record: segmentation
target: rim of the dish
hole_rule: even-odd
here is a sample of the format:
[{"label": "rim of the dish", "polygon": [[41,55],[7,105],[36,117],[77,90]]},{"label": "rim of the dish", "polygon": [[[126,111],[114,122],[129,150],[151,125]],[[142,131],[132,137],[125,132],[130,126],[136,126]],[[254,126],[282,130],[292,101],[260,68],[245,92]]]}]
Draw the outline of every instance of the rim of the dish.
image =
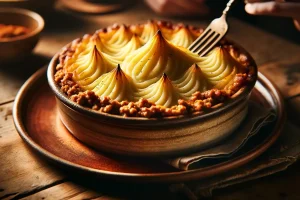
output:
[{"label": "rim of the dish", "polygon": [[30,10],[19,8],[0,8],[0,13],[6,13],[10,14],[23,15],[27,16],[31,18],[37,22],[37,27],[29,32],[23,35],[18,36],[10,38],[0,39],[0,43],[7,43],[24,39],[31,37],[39,33],[43,30],[45,23],[43,18],[37,13]]},{"label": "rim of the dish", "polygon": [[32,139],[26,129],[25,125],[23,124],[22,103],[30,87],[37,78],[44,74],[44,68],[42,68],[23,85],[19,91],[16,97],[13,108],[13,117],[15,126],[23,140],[39,153],[52,161],[56,161],[64,167],[68,167],[74,170],[82,170],[82,171],[105,177],[127,181],[142,181],[161,182],[182,181],[207,177],[227,171],[231,169],[236,168],[246,163],[260,155],[272,145],[278,138],[284,126],[284,122],[286,117],[283,99],[277,87],[266,77],[262,74],[258,72],[258,79],[260,83],[271,91],[272,101],[275,105],[274,105],[277,116],[276,123],[272,130],[273,134],[269,136],[259,145],[248,152],[231,160],[208,167],[200,169],[194,169],[186,171],[172,172],[162,172],[146,174],[147,173],[132,173],[108,171],[80,165],[64,159],[46,150]]},{"label": "rim of the dish", "polygon": [[[119,115],[111,114],[93,110],[89,108],[82,106],[70,100],[68,96],[62,92],[60,88],[54,80],[54,76],[56,72],[56,66],[58,63],[59,56],[59,52],[54,56],[50,62],[48,67],[47,74],[48,82],[52,91],[54,92],[56,97],[63,103],[70,108],[80,113],[88,115],[97,119],[102,119],[109,123],[114,121],[123,122],[128,125],[135,124],[136,121],[139,126],[147,125],[151,124],[155,121],[155,125],[163,125],[168,121],[168,125],[175,124],[179,122],[191,122],[197,121],[201,119],[207,119],[215,115],[225,111],[232,106],[243,100],[247,100],[247,98],[250,94],[257,80],[257,66],[252,56],[242,47],[231,40],[226,38],[226,41],[238,48],[238,50],[245,54],[251,63],[251,68],[253,71],[254,79],[251,83],[246,85],[242,87],[226,101],[215,105],[211,107],[210,111],[201,111],[192,113],[188,115],[183,115],[163,117],[157,118],[135,117],[126,117]],[[72,44],[70,43],[61,48],[63,49]]]}]

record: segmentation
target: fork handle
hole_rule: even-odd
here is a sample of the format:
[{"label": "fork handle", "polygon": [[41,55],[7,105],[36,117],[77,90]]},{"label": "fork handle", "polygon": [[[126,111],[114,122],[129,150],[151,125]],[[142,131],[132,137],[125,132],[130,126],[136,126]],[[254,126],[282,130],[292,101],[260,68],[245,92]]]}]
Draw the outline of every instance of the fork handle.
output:
[{"label": "fork handle", "polygon": [[226,15],[230,8],[232,4],[235,0],[229,0],[229,1],[226,6],[226,7],[223,12],[223,15]]}]

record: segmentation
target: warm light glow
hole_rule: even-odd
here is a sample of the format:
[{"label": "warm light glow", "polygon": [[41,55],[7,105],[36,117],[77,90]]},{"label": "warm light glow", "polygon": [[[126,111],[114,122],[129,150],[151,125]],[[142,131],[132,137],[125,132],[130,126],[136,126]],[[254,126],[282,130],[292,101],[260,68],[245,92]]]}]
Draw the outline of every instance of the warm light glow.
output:
[{"label": "warm light glow", "polygon": [[91,90],[101,97],[108,96],[112,99],[120,101],[124,100],[137,101],[142,97],[158,105],[169,107],[178,104],[178,99],[183,99],[187,100],[197,91],[202,92],[214,88],[223,89],[232,84],[236,74],[242,72],[241,66],[223,47],[217,47],[210,52],[206,57],[200,57],[186,49],[193,41],[197,37],[197,33],[184,26],[180,26],[176,28],[165,27],[152,21],[142,25],[135,25],[128,27],[124,25],[111,27],[104,31],[99,31],[92,36],[85,36],[77,48],[73,56],[67,59],[64,70],[68,73],[73,73],[73,79],[85,90]]}]

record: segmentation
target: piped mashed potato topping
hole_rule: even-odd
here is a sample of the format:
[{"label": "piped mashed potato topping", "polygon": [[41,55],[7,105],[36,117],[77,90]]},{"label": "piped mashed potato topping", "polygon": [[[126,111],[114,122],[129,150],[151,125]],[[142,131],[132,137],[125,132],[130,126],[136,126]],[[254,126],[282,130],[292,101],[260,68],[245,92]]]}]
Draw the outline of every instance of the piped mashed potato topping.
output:
[{"label": "piped mashed potato topping", "polygon": [[55,80],[61,87],[62,91],[68,95],[70,99],[84,106],[103,112],[125,116],[148,117],[159,117],[180,115],[202,111],[209,109],[214,105],[223,102],[248,83],[254,80],[251,74],[251,63],[247,57],[241,53],[232,45],[224,41],[213,49],[207,56],[200,57],[187,49],[190,44],[201,34],[202,30],[180,24],[173,25],[166,22],[149,21],[148,23],[128,26],[118,25],[96,31],[93,35],[86,35],[82,38],[74,41],[61,52],[59,62],[56,69]]}]

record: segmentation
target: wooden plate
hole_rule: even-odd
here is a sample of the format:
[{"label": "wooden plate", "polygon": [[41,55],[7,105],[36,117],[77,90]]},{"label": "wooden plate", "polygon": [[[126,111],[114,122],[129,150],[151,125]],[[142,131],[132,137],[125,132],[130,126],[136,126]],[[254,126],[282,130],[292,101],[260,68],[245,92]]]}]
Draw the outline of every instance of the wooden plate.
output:
[{"label": "wooden plate", "polygon": [[74,138],[66,129],[61,122],[57,114],[55,98],[50,89],[47,83],[45,67],[34,74],[21,88],[16,98],[13,110],[13,116],[15,125],[18,132],[25,142],[40,154],[62,166],[72,169],[103,177],[125,181],[137,181],[166,182],[183,181],[203,178],[218,174],[238,167],[252,160],[261,154],[274,143],[280,134],[284,123],[285,117],[283,101],[278,91],[270,81],[263,75],[259,73],[258,81],[252,94],[251,99],[264,106],[274,108],[277,114],[277,118],[275,124],[267,138],[252,148],[247,152],[222,162],[198,169],[186,171],[180,171],[158,160],[127,157],[105,154],[87,147]]}]

